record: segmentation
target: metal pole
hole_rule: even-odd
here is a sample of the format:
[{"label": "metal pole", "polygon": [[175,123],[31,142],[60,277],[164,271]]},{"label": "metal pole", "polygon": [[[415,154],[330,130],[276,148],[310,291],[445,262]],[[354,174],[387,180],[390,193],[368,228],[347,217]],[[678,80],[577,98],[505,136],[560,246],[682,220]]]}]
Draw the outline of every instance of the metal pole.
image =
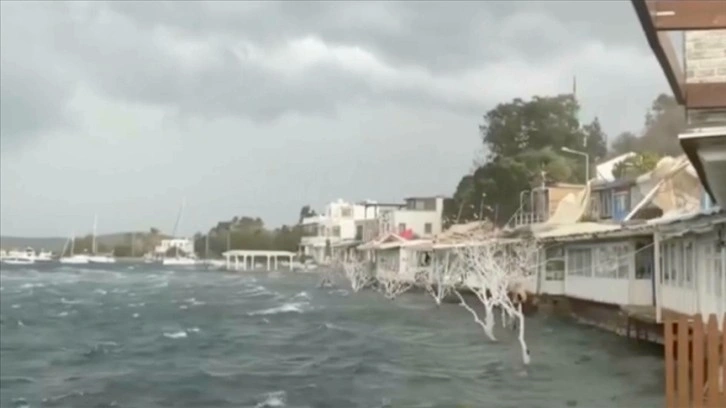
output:
[{"label": "metal pole", "polygon": [[588,181],[589,183],[590,178],[589,177],[589,154],[585,154],[586,164],[586,185]]}]

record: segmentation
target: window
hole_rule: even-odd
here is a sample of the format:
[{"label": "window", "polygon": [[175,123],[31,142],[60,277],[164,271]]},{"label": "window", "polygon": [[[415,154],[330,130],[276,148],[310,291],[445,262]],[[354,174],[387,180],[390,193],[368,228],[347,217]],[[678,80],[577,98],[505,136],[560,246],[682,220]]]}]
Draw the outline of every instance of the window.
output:
[{"label": "window", "polygon": [[425,223],[424,226],[424,230],[425,234],[431,234],[432,232],[432,223]]},{"label": "window", "polygon": [[595,264],[593,269],[594,277],[601,278],[616,278],[618,271],[618,256],[617,247],[610,245],[603,245],[594,248],[595,256]]},{"label": "window", "polygon": [[332,236],[335,237],[340,237],[341,233],[341,231],[340,226],[334,226],[332,229]]},{"label": "window", "polygon": [[325,228],[323,226],[319,226],[318,229],[318,236],[325,236]]},{"label": "window", "polygon": [[613,197],[613,209],[612,214],[613,218],[619,221],[625,218],[629,211],[629,205],[628,201],[629,197],[629,191],[622,191],[614,194]]},{"label": "window", "polygon": [[650,244],[650,242],[643,241],[641,242],[637,242],[635,248],[635,279],[651,279],[653,275],[654,265],[654,249]]},{"label": "window", "polygon": [[398,226],[398,231],[399,233],[403,233],[406,229],[406,224],[404,223],[399,223]]},{"label": "window", "polygon": [[694,242],[690,240],[683,243],[682,259],[683,263],[682,282],[679,282],[680,285],[688,288],[692,287],[694,268],[694,261],[695,261],[693,252],[694,250]]},{"label": "window", "polygon": [[424,210],[429,211],[435,211],[436,209],[437,198],[430,198],[428,199],[423,200],[424,204]]},{"label": "window", "polygon": [[678,252],[679,246],[677,242],[671,242],[668,246],[670,273],[671,284],[677,287],[679,280],[679,276],[678,270],[681,266],[680,258],[680,254]]},{"label": "window", "polygon": [[567,275],[576,276],[588,277],[592,276],[592,253],[590,248],[572,248],[568,250],[567,263]]},{"label": "window", "polygon": [[596,219],[600,217],[600,211],[599,206],[600,208],[599,202],[600,204],[599,198],[596,196],[591,196],[590,199],[590,216]]},{"label": "window", "polygon": [[627,244],[623,244],[618,246],[616,251],[618,259],[617,266],[617,277],[620,279],[629,279],[630,275],[630,264],[632,257],[630,250],[630,246]]},{"label": "window", "polygon": [[669,269],[671,264],[670,264],[668,256],[668,243],[665,242],[660,244],[660,260],[661,282],[665,285],[670,285],[670,280],[671,274]]},{"label": "window", "polygon": [[705,265],[704,271],[705,269],[706,284],[705,286],[710,293],[712,293],[716,296],[723,296],[722,289],[722,280],[721,276],[722,262],[721,252],[724,250],[715,236],[711,236],[703,240],[703,244],[705,247],[705,255],[703,265]]},{"label": "window", "polygon": [[362,240],[363,238],[363,225],[356,225],[356,235],[355,239],[358,240]]},{"label": "window", "polygon": [[353,217],[353,209],[350,207],[342,207],[341,210],[341,217],[344,218],[349,218]]},{"label": "window", "polygon": [[600,192],[600,216],[603,218],[610,218],[612,214],[612,199],[611,190],[604,190]]},{"label": "window", "polygon": [[564,278],[565,265],[564,250],[562,246],[556,246],[545,249],[545,280],[563,280]]}]

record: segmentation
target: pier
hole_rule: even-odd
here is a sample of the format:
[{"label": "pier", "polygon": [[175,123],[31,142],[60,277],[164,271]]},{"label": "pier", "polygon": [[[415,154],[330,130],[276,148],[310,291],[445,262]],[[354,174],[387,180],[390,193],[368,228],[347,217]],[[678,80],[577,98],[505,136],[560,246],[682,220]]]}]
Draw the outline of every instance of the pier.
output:
[{"label": "pier", "polygon": [[255,258],[266,258],[266,268],[269,272],[273,268],[277,271],[279,258],[287,258],[289,265],[289,269],[293,270],[293,258],[296,254],[294,252],[284,251],[262,250],[232,250],[222,253],[226,260],[226,270],[253,270],[255,266]]}]

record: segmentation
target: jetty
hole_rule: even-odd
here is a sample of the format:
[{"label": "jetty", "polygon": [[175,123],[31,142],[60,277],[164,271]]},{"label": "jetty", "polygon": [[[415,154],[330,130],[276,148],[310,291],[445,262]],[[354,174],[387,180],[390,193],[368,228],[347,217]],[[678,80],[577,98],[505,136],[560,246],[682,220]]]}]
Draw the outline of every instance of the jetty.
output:
[{"label": "jetty", "polygon": [[264,250],[230,250],[221,254],[225,257],[227,270],[253,270],[255,266],[255,260],[259,258],[266,259],[266,270],[278,270],[278,262],[280,258],[286,259],[290,270],[293,270],[293,259],[296,254],[294,252],[286,251]]}]

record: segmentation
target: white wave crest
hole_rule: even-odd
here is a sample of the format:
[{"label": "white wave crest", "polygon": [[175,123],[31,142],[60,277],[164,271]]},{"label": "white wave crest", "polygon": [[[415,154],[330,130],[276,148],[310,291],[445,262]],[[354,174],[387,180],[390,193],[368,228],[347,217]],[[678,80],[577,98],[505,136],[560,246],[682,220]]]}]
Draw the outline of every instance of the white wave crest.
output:
[{"label": "white wave crest", "polygon": [[310,295],[307,292],[303,291],[297,294],[292,297],[293,299],[296,298],[310,299]]},{"label": "white wave crest", "polygon": [[186,338],[187,336],[187,332],[185,331],[180,331],[176,332],[168,333],[163,333],[163,336],[168,338],[175,339]]},{"label": "white wave crest", "polygon": [[292,313],[290,312],[299,313],[304,313],[304,307],[310,304],[307,302],[294,302],[292,303],[286,303],[279,306],[268,309],[257,311],[252,312],[248,313],[249,316],[264,315],[276,314],[285,313]]},{"label": "white wave crest", "polygon": [[286,393],[283,391],[274,391],[276,392],[271,392],[266,395],[264,400],[256,405],[255,408],[271,408],[286,407]]},{"label": "white wave crest", "polygon": [[45,287],[45,284],[41,283],[26,283],[20,286],[21,289],[26,289],[41,288]]}]

